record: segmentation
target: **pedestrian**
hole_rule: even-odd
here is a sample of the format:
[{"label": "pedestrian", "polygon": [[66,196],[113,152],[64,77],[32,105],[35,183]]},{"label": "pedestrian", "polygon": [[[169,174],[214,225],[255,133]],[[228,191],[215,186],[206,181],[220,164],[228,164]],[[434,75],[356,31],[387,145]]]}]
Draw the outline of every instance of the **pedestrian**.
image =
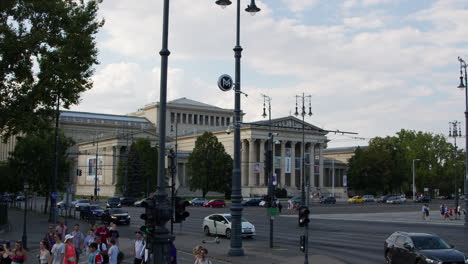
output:
[{"label": "pedestrian", "polygon": [[143,260],[145,248],[146,246],[145,241],[143,238],[143,234],[141,231],[137,231],[136,233],[135,231],[135,239],[136,237],[134,244],[134,264],[141,264],[145,262]]},{"label": "pedestrian", "polygon": [[119,231],[117,230],[117,226],[116,224],[112,222],[110,225],[110,231],[109,229],[110,238],[112,238],[115,240],[117,247],[119,244]]},{"label": "pedestrian", "polygon": [[170,259],[170,263],[173,264],[177,264],[177,250],[173,241],[171,243]]},{"label": "pedestrian", "polygon": [[94,242],[89,245],[89,250],[90,252],[88,258],[88,264],[102,264],[102,257],[97,250],[97,244]]},{"label": "pedestrian", "polygon": [[55,232],[59,233],[60,237],[60,238],[62,241],[67,233],[67,227],[64,222],[65,222],[63,217],[62,216],[59,220],[59,222],[55,229]]},{"label": "pedestrian", "polygon": [[90,244],[94,242],[94,229],[93,231],[92,229],[87,232],[87,235],[84,240],[84,246],[86,251],[86,255],[87,254],[91,253],[89,252],[89,248]]},{"label": "pedestrian", "polygon": [[40,264],[48,264],[50,260],[50,250],[48,245],[46,241],[45,240],[41,240],[43,241],[40,241],[40,245],[39,260]]},{"label": "pedestrian", "polygon": [[10,254],[11,253],[9,249],[9,245],[5,244],[3,244],[3,249],[0,253],[0,264],[11,264],[12,260]]},{"label": "pedestrian", "polygon": [[65,242],[64,240],[65,246],[65,251],[64,264],[73,264],[77,263],[76,260],[76,249],[75,249],[73,241],[74,241],[74,236],[70,234],[69,234],[65,236]]},{"label": "pedestrian", "polygon": [[84,235],[80,230],[80,226],[79,224],[75,224],[74,227],[74,229],[71,234],[73,237],[73,244],[75,248],[76,254],[76,263],[79,263],[80,254],[83,252],[84,248],[84,239],[85,239]]},{"label": "pedestrian", "polygon": [[108,228],[106,226],[104,222],[102,222],[97,230],[96,229],[95,235],[100,237],[102,242],[107,244],[108,240],[108,239],[110,236],[110,232]]},{"label": "pedestrian", "polygon": [[280,214],[282,211],[282,207],[283,207],[280,201],[279,200],[275,201],[277,202],[277,206]]},{"label": "pedestrian", "polygon": [[457,220],[461,218],[461,207],[459,204],[456,209],[456,218]]},{"label": "pedestrian", "polygon": [[11,264],[27,264],[28,262],[27,253],[25,249],[24,250],[23,245],[21,241],[16,241],[15,246],[15,248],[10,252],[10,256],[12,260]]},{"label": "pedestrian", "polygon": [[108,253],[109,259],[109,263],[112,264],[118,264],[118,261],[119,249],[114,238],[111,238],[110,241],[110,247]]},{"label": "pedestrian", "polygon": [[445,219],[445,204],[441,204],[440,207],[440,213],[441,219]]},{"label": "pedestrian", "polygon": [[99,253],[102,257],[102,263],[105,264],[109,263],[108,249],[107,245],[102,239],[100,236],[96,236],[95,239],[95,243],[96,243],[98,247],[97,249]]},{"label": "pedestrian", "polygon": [[65,245],[62,243],[61,238],[59,233],[57,233],[54,235],[55,243],[51,250],[51,259],[49,262],[49,263],[54,264],[62,264],[64,263]]},{"label": "pedestrian", "polygon": [[50,248],[51,249],[55,243],[55,239],[54,237],[55,233],[54,231],[54,227],[51,223],[48,228],[48,231],[44,237],[43,240],[45,240],[48,244]]},{"label": "pedestrian", "polygon": [[429,216],[429,206],[426,204],[425,203],[422,207],[422,218],[423,220],[427,220]]},{"label": "pedestrian", "polygon": [[207,254],[208,256],[208,250],[206,248],[200,247],[197,252],[197,255],[194,264],[212,264],[212,262],[208,259]]}]

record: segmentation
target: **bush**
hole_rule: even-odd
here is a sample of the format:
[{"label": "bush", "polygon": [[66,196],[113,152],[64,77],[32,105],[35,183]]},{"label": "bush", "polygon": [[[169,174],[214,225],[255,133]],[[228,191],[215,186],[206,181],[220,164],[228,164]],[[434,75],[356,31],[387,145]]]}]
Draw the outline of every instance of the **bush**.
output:
[{"label": "bush", "polygon": [[275,196],[278,198],[287,198],[287,190],[283,188],[278,188],[276,189],[275,190]]}]

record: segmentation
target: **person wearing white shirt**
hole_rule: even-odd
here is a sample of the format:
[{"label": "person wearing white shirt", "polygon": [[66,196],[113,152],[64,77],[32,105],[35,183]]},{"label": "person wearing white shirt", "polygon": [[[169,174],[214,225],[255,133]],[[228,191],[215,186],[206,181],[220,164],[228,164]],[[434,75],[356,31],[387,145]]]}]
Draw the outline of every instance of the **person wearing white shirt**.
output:
[{"label": "person wearing white shirt", "polygon": [[108,252],[109,258],[109,263],[112,264],[117,264],[118,262],[118,260],[119,248],[117,247],[115,239],[111,238],[110,241],[110,243],[111,247],[110,247]]},{"label": "person wearing white shirt", "polygon": [[143,237],[143,233],[140,231],[136,231],[138,232],[135,232],[136,239],[134,245],[134,256],[135,256],[134,260],[134,264],[141,264],[145,262],[143,260],[144,256],[145,248],[146,246],[145,241]]}]

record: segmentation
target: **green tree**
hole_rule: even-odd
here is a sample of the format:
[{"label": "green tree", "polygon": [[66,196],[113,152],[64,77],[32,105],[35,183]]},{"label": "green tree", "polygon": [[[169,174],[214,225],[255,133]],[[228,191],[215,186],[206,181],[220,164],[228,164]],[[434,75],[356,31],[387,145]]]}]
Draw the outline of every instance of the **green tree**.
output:
[{"label": "green tree", "polygon": [[9,136],[22,132],[26,134],[48,127],[56,105],[56,98],[58,94],[62,106],[68,109],[71,105],[79,103],[80,94],[92,87],[93,66],[98,63],[95,36],[104,21],[97,18],[98,4],[94,1],[36,0],[2,0],[0,6],[0,134],[5,141]]},{"label": "green tree", "polygon": [[[123,192],[124,188],[125,174],[127,174],[128,183],[126,187],[127,189],[127,195],[139,197],[143,192],[147,196],[153,191],[155,190],[157,179],[157,158],[158,152],[157,147],[152,147],[150,139],[146,138],[139,138],[131,145],[127,158],[124,157],[119,163],[117,178],[118,176],[117,188]],[[128,168],[126,168],[127,164],[128,159]]]},{"label": "green tree", "polygon": [[[12,173],[8,181],[9,185],[9,191],[16,192],[22,190],[24,181],[28,182],[30,186],[30,190],[45,195],[48,200],[51,190],[51,176],[54,172],[55,165],[54,138],[55,137],[53,132],[45,130],[34,134],[29,134],[23,137],[19,137],[15,148],[8,161],[8,166]],[[65,137],[62,132],[59,133],[58,164],[58,172],[57,185],[59,190],[64,190],[65,182],[70,176],[70,163],[68,157],[67,151],[74,143],[72,139]],[[47,199],[44,211],[47,212]]]},{"label": "green tree", "polygon": [[188,158],[187,166],[191,174],[191,178],[189,181],[189,186],[191,191],[201,190],[204,198],[209,191],[221,192],[229,195],[232,177],[233,161],[229,154],[227,154],[223,146],[211,132],[206,132],[197,138],[194,149]]}]

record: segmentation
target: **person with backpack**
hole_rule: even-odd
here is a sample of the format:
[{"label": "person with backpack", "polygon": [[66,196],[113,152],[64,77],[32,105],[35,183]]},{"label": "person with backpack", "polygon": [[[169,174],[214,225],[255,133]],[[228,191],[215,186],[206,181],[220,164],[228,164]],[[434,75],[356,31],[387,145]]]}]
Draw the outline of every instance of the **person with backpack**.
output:
[{"label": "person with backpack", "polygon": [[97,246],[97,250],[102,256],[102,264],[106,264],[109,263],[108,249],[107,244],[103,241],[101,241],[101,237],[100,236],[96,236],[95,239],[95,241],[98,247]]},{"label": "person with backpack", "polygon": [[97,250],[98,244],[94,242],[89,245],[89,250],[90,252],[88,258],[88,264],[102,264],[102,257]]}]

